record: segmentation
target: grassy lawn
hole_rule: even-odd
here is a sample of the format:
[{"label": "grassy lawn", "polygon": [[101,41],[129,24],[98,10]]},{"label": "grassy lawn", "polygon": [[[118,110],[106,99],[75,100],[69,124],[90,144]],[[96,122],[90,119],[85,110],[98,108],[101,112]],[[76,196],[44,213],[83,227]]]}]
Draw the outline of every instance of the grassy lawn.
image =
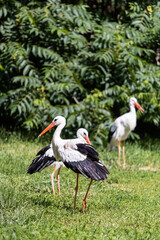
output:
[{"label": "grassy lawn", "polygon": [[[106,164],[110,172],[109,178],[104,182],[94,182],[91,187],[87,201],[88,207],[84,215],[82,212],[82,202],[90,180],[81,176],[80,179],[76,210],[73,214],[74,191],[76,182],[76,174],[69,169],[63,168],[60,176],[62,196],[58,196],[57,184],[55,180],[56,192],[56,196],[52,196],[52,189],[50,179],[50,174],[53,170],[49,169],[29,176],[26,172],[29,165],[38,151],[47,144],[39,141],[38,139],[30,141],[21,137],[20,135],[3,133],[0,140],[0,200],[1,204],[0,211],[0,239],[72,239],[137,239],[160,239],[160,154],[160,141],[148,141],[145,143],[126,143],[126,156],[127,168],[123,169],[116,164],[118,153],[117,149],[113,152],[108,153],[107,149],[105,150],[98,149],[101,161]],[[148,171],[141,170],[143,167],[151,165]]]}]

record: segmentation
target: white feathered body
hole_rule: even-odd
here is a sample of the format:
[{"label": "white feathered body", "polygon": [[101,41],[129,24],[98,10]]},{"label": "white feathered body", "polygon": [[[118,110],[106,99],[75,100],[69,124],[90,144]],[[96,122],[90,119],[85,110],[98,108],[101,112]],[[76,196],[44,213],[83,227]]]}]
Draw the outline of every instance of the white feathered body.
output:
[{"label": "white feathered body", "polygon": [[78,139],[80,138],[75,139],[67,140],[59,138],[54,138],[53,136],[52,145],[52,146],[55,157],[58,161],[67,162],[75,161],[76,158],[79,161],[83,161],[86,157],[86,156],[77,151],[77,146],[75,145],[81,143],[85,143],[87,142],[83,139]]},{"label": "white feathered body", "polygon": [[136,115],[136,111],[134,107],[133,106],[129,112],[119,117],[115,120],[111,126],[110,131],[109,151],[113,150],[118,143],[119,141],[123,141],[126,140],[130,132],[134,130],[135,129],[137,120]]}]

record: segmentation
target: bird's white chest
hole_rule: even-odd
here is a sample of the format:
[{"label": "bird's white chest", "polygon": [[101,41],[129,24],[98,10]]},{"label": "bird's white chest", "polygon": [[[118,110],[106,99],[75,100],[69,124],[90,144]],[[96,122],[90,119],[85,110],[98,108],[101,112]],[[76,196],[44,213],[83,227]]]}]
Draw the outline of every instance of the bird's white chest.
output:
[{"label": "bird's white chest", "polygon": [[64,162],[66,160],[67,156],[67,151],[68,153],[67,149],[70,149],[70,146],[65,142],[66,143],[62,142],[58,143],[60,142],[52,142],[53,150],[55,157],[57,161],[62,161]]},{"label": "bird's white chest", "polygon": [[128,124],[131,132],[132,131],[135,129],[136,125],[136,117],[135,116],[131,116],[130,119],[129,124]]},{"label": "bird's white chest", "polygon": [[135,114],[130,113],[125,115],[124,115],[122,119],[121,117],[115,121],[115,122],[117,126],[117,130],[116,135],[117,133],[117,139],[125,140],[128,136],[128,134],[132,131],[133,131],[136,126],[136,118]]},{"label": "bird's white chest", "polygon": [[54,155],[57,161],[60,161],[61,159],[59,152],[59,145],[54,143],[52,140],[52,146]]}]

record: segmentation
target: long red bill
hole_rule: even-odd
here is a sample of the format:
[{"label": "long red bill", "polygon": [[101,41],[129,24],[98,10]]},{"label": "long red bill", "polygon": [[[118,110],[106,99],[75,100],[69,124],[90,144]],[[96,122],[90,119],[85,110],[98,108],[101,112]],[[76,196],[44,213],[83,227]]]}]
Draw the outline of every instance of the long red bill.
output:
[{"label": "long red bill", "polygon": [[139,103],[136,102],[135,105],[138,109],[139,110],[140,110],[143,114],[144,110]]},{"label": "long red bill", "polygon": [[56,125],[52,122],[52,123],[47,126],[38,136],[39,138],[41,136],[53,127]]},{"label": "long red bill", "polygon": [[85,139],[90,146],[91,144],[91,143],[88,137],[86,135]]}]

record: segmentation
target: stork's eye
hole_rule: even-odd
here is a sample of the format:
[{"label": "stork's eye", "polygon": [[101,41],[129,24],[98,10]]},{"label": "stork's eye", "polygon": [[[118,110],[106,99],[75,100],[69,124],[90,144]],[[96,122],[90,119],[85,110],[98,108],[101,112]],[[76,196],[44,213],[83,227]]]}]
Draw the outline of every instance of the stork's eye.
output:
[{"label": "stork's eye", "polygon": [[54,119],[55,123],[57,120],[58,119]]},{"label": "stork's eye", "polygon": [[86,135],[86,133],[84,132],[85,137]]}]

